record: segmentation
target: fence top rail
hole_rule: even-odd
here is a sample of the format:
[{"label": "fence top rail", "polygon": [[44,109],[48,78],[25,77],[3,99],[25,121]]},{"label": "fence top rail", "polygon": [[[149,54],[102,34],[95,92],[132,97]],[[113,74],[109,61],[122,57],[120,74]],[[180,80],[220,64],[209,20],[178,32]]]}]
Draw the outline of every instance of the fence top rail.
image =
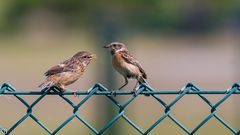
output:
[{"label": "fence top rail", "polygon": [[[49,90],[49,91],[45,93],[45,91],[40,89],[35,91],[18,90],[13,87],[8,83],[5,83],[1,86],[0,91],[0,95],[40,95],[44,94],[49,95],[57,95],[61,94],[62,95],[89,95],[92,89],[99,89],[93,93],[91,94],[96,95],[106,95],[113,94],[113,91],[115,95],[130,95],[134,94],[133,90],[120,90],[122,91],[116,90],[110,90],[103,86],[102,84],[98,83],[94,85],[88,90],[73,90],[75,91],[69,90],[65,90],[64,92],[60,92],[57,88],[53,88],[53,90]],[[182,88],[183,89],[175,90],[157,90],[152,88],[147,84],[140,85],[138,89],[145,89],[139,93],[140,95],[143,94],[153,94],[166,95],[164,94],[175,95],[180,94],[188,87],[190,87],[190,90],[184,93],[187,94],[227,94],[235,87],[239,88],[238,89],[238,90],[232,92],[231,94],[240,94],[239,85],[236,83],[232,85],[229,89],[225,90],[207,90],[199,89],[191,83],[189,83]]]},{"label": "fence top rail", "polygon": [[[2,93],[0,93],[0,95],[40,95],[44,94],[44,92],[38,91],[14,91],[12,92],[6,91]],[[181,94],[181,92],[180,91],[172,90],[157,90],[153,91],[144,91],[139,94],[153,94],[166,95],[164,94],[174,95]],[[190,91],[185,94],[188,94],[190,95],[195,94],[210,94],[208,95],[215,94],[227,94],[229,93],[225,90],[207,90],[203,91]],[[131,95],[134,93],[131,91],[118,91],[110,90],[112,91],[97,91],[92,95],[109,95],[113,93],[113,91],[114,91],[114,94],[119,95]],[[65,95],[89,95],[89,92],[85,91],[79,91],[75,92],[68,91],[64,92],[49,92],[45,94],[48,95],[60,95],[58,94]],[[240,94],[240,91],[236,91],[231,94]]]}]

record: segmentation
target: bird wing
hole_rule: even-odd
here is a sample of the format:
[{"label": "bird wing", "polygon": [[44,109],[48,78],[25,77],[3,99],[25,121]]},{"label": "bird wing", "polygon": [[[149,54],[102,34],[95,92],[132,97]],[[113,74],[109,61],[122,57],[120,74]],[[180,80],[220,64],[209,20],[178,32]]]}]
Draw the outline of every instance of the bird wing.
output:
[{"label": "bird wing", "polygon": [[138,67],[141,73],[143,78],[146,79],[147,79],[147,74],[146,73],[139,62],[127,51],[121,51],[122,56],[125,60],[127,63],[134,65]]},{"label": "bird wing", "polygon": [[52,67],[46,72],[45,73],[46,76],[49,76],[60,73],[65,72],[73,71],[74,69],[74,63],[73,65],[74,61],[70,59],[68,60],[67,60],[57,65]]}]

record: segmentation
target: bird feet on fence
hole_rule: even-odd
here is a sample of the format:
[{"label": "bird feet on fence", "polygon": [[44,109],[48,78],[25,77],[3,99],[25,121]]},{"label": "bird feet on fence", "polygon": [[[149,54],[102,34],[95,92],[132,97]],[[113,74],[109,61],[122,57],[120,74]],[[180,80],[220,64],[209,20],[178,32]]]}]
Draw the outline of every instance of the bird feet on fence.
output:
[{"label": "bird feet on fence", "polygon": [[110,96],[116,97],[117,95],[117,90],[113,91],[112,90]]},{"label": "bird feet on fence", "polygon": [[135,88],[134,87],[133,91],[132,91],[134,96],[136,97],[138,94],[137,93],[137,89]]}]

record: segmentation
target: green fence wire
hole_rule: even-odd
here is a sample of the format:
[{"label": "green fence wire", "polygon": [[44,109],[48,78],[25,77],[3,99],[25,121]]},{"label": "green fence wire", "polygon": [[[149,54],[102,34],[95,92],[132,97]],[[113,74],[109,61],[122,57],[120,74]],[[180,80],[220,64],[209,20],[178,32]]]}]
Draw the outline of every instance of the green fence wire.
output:
[{"label": "green fence wire", "polygon": [[[27,107],[26,114],[19,119],[15,124],[8,128],[4,128],[0,125],[0,132],[7,135],[13,132],[15,128],[19,126],[25,119],[29,117],[33,119],[39,126],[49,134],[53,135],[57,134],[60,130],[76,117],[79,121],[83,123],[91,132],[97,135],[100,135],[107,131],[118,119],[122,118],[140,134],[145,135],[151,132],[157,125],[161,123],[164,119],[169,118],[187,134],[192,135],[198,131],[203,125],[211,119],[214,118],[226,127],[226,129],[230,130],[232,134],[236,135],[240,135],[240,129],[235,129],[232,127],[217,114],[217,108],[225,101],[234,94],[240,94],[239,84],[235,83],[228,90],[216,91],[203,91],[199,89],[190,82],[179,91],[168,91],[156,90],[152,89],[149,85],[145,84],[140,85],[136,93],[134,93],[131,91],[116,91],[115,94],[118,95],[132,95],[126,100],[124,104],[120,104],[115,98],[116,97],[111,96],[113,91],[108,90],[104,86],[100,84],[96,84],[91,88],[87,91],[79,91],[75,93],[66,91],[67,92],[60,92],[57,88],[53,87],[40,92],[28,92],[18,91],[8,83],[6,83],[1,86],[0,95],[12,95],[15,97],[23,104]],[[41,122],[38,118],[33,115],[32,111],[37,104],[47,95],[58,95],[65,101],[73,108],[73,114],[66,119],[63,123],[53,130],[50,129]],[[210,110],[210,114],[193,129],[191,130],[187,128],[177,119],[171,114],[171,108],[180,100],[187,94],[192,94],[197,95],[209,106]],[[126,107],[132,103],[139,95],[147,93],[152,96],[148,98],[153,98],[159,102],[159,104],[165,108],[165,112],[163,116],[160,117],[145,131],[136,124],[125,114]],[[119,111],[118,114],[104,125],[102,125],[102,129],[98,130],[88,123],[79,113],[82,105],[93,95],[105,95],[105,97],[109,99],[109,101],[114,103],[114,105],[118,107]],[[221,94],[225,96],[214,104],[209,101],[204,95],[208,94]],[[72,94],[83,95],[84,97],[76,106],[68,97],[67,99],[66,95],[74,95]],[[31,105],[21,97],[21,95],[39,95]],[[161,98],[161,95],[173,95],[177,95],[173,101],[168,104]]]}]

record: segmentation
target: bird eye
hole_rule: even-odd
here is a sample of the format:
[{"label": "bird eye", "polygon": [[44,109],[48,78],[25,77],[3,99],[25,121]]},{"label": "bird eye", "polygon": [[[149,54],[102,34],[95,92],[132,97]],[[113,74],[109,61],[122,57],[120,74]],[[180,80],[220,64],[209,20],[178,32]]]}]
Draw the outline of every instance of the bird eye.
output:
[{"label": "bird eye", "polygon": [[87,56],[83,56],[83,58],[89,58]]}]

